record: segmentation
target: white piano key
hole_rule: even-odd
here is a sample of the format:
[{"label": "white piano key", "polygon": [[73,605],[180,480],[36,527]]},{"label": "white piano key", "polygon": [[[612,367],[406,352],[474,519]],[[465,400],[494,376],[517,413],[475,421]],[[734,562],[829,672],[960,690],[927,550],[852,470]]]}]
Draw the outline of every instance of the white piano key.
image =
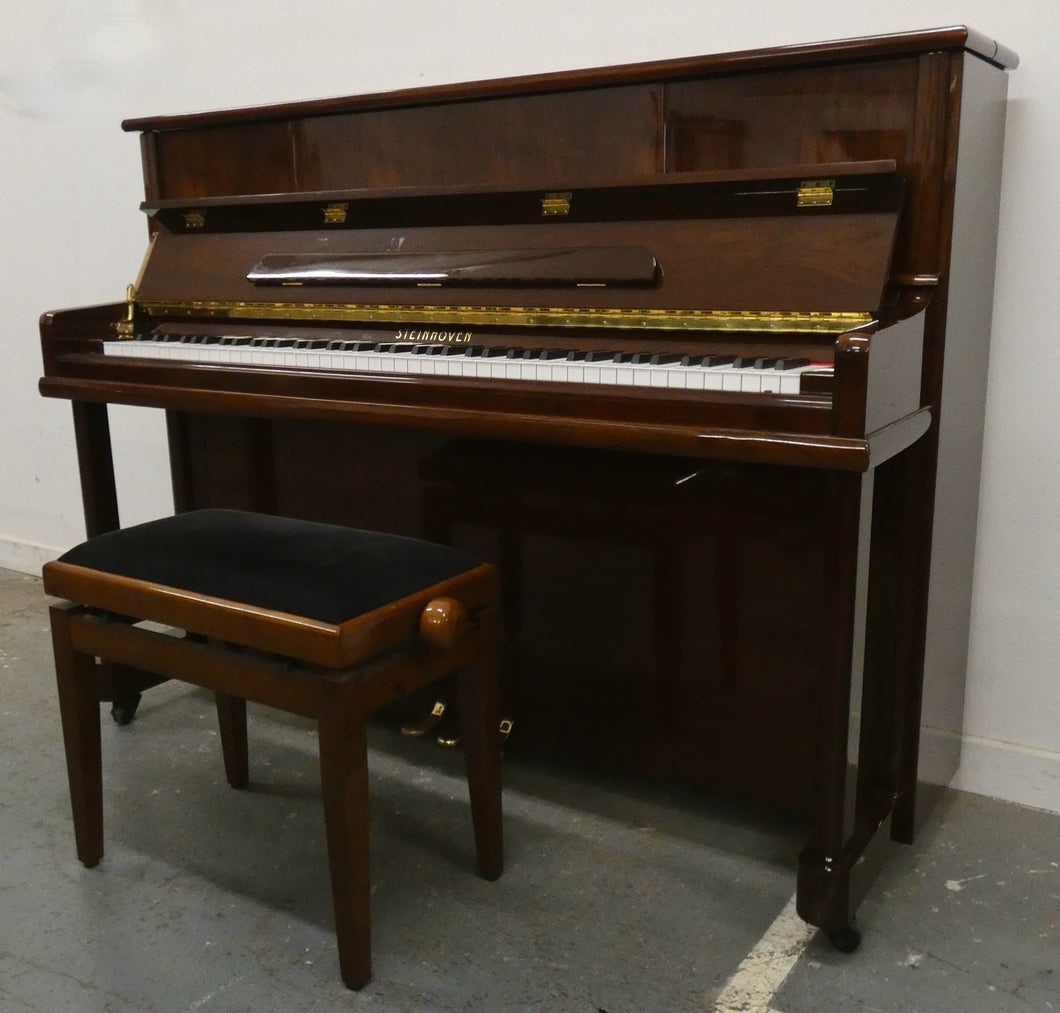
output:
[{"label": "white piano key", "polygon": [[762,379],[760,370],[748,369],[750,370],[739,370],[741,375],[740,380],[740,388],[741,392],[761,392]]}]

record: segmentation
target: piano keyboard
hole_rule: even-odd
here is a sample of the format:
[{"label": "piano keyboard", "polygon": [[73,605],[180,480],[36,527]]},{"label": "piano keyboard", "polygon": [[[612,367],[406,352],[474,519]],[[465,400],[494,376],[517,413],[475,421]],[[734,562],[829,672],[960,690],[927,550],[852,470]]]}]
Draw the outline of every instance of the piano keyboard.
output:
[{"label": "piano keyboard", "polygon": [[104,355],[212,364],[351,371],[396,375],[426,375],[637,387],[798,395],[802,374],[825,366],[802,359],[668,353],[533,349],[463,345],[445,345],[237,336],[200,336],[161,334],[104,342]]}]

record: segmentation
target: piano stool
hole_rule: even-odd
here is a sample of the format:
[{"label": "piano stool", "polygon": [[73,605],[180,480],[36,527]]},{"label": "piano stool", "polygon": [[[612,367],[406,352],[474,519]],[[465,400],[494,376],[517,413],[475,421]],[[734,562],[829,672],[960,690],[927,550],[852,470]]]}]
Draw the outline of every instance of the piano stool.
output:
[{"label": "piano stool", "polygon": [[89,869],[103,856],[101,744],[99,708],[108,663],[200,686],[214,691],[227,781],[236,789],[248,783],[246,700],[317,719],[324,812],[341,976],[350,988],[363,987],[371,974],[368,791],[365,720],[372,711],[458,671],[463,740],[479,873],[488,880],[499,877],[503,865],[497,663],[500,640],[496,606],[499,584],[496,569],[452,548],[385,534],[230,510],[197,510],[92,537],[43,568],[45,592],[67,601],[51,605],[53,646],[78,858]]}]

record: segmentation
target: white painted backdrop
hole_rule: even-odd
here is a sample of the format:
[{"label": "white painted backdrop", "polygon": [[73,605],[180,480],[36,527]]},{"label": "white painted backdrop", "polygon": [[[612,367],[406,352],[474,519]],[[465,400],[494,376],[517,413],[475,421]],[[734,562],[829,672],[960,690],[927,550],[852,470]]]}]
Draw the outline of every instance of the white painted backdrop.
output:
[{"label": "white painted backdrop", "polygon": [[[0,565],[35,573],[42,561],[83,536],[69,406],[38,398],[37,316],[45,309],[119,300],[138,267],[145,245],[138,140],[118,129],[124,117],[303,99],[968,23],[1020,53],[1022,63],[1011,78],[964,750],[958,787],[1060,811],[1060,359],[1060,340],[1053,321],[1060,292],[1060,110],[1060,5],[1054,0],[963,0],[894,0],[881,4],[820,4],[751,0],[739,3],[534,0],[388,3],[380,0],[58,0],[4,0],[0,53],[0,504]],[[158,413],[125,408],[112,413],[123,523],[137,522],[171,511],[162,421]]]}]

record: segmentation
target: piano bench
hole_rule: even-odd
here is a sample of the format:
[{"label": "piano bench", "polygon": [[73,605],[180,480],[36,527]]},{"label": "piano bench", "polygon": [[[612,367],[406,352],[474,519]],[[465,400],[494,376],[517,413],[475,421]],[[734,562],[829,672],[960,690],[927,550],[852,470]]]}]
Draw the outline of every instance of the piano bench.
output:
[{"label": "piano bench", "polygon": [[322,792],[341,975],[348,987],[359,988],[370,978],[369,831],[365,721],[369,712],[458,671],[464,749],[479,873],[488,880],[499,876],[503,865],[497,665],[500,639],[497,618],[498,579],[495,569],[453,549],[403,537],[235,511],[203,509],[93,537],[44,567],[45,592],[68,601],[51,606],[52,635],[78,859],[89,868],[103,856],[100,706],[104,669],[112,663],[214,691],[227,781],[236,789],[248,783],[246,700],[317,719]]}]

